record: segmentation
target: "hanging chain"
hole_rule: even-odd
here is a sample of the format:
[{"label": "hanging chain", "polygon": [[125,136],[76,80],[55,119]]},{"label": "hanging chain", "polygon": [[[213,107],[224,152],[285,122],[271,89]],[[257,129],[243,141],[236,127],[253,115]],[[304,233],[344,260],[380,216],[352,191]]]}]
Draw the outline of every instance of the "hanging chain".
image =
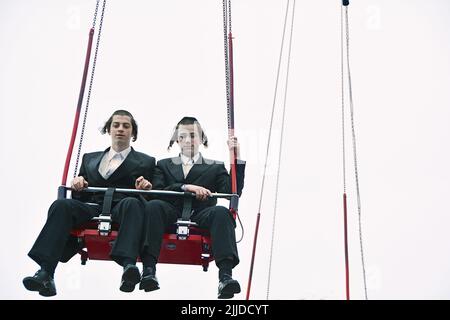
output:
[{"label": "hanging chain", "polygon": [[259,203],[258,208],[258,212],[261,212],[262,203],[265,184],[266,173],[267,169],[269,153],[271,143],[271,139],[273,124],[277,94],[279,81],[279,77],[281,68],[281,64],[283,52],[285,36],[286,27],[287,23],[288,11],[290,0],[287,0],[287,3],[285,15],[283,31],[279,56],[278,63],[276,79],[271,115],[269,129],[268,138],[266,146],[265,161],[263,171]]},{"label": "hanging chain", "polygon": [[[264,191],[266,174],[272,134],[273,124],[276,103],[281,65],[283,53],[285,36],[290,0],[287,0],[284,22],[282,37],[279,56],[276,80],[274,94],[269,129],[268,138],[266,146],[265,162],[264,163],[263,173],[260,192],[260,196],[258,208],[258,212],[260,215],[261,210]],[[269,295],[271,274],[271,261],[269,267],[267,289],[267,300]],[[271,256],[272,254],[272,248],[271,250]],[[270,256],[270,262],[272,259]]]},{"label": "hanging chain", "polygon": [[[223,0],[223,18],[224,40],[224,47],[225,65],[226,87],[227,111],[227,115],[228,127],[231,128],[231,79],[230,68],[229,53],[228,36],[228,32],[231,32],[231,0],[228,0],[228,7],[226,0]],[[236,215],[241,227],[242,232],[241,237],[236,243],[241,242],[244,236],[244,229],[238,213],[236,211]]]},{"label": "hanging chain", "polygon": [[227,0],[223,0],[223,17],[224,39],[224,46],[225,66],[226,88],[227,110],[227,116],[228,126],[230,129],[231,125],[231,112],[230,108],[231,102],[231,95],[230,90],[231,92],[230,83],[230,72],[229,57],[228,34],[228,24],[227,26],[228,19]]},{"label": "hanging chain", "polygon": [[96,2],[96,6],[94,14],[93,23],[92,28],[95,28],[96,22],[98,11],[99,4],[100,0],[97,0]]},{"label": "hanging chain", "polygon": [[[287,63],[285,81],[284,95],[283,100],[283,107],[281,129],[279,144],[278,165],[277,171],[275,192],[274,209],[273,219],[272,226],[272,231],[270,252],[269,263],[269,267],[266,298],[268,301],[270,293],[270,286],[272,265],[275,237],[276,226],[276,222],[278,199],[279,183],[280,179],[281,165],[283,146],[285,124],[286,106],[288,88],[289,78],[290,63],[291,59],[292,43],[293,33],[294,32],[295,10],[296,1],[293,0],[292,10],[292,14],[290,30]],[[287,12],[289,8],[290,0],[287,4],[286,15],[287,19]],[[283,32],[283,38],[284,36],[284,30]],[[286,28],[286,21],[285,26]]]},{"label": "hanging chain", "polygon": [[359,230],[360,246],[363,275],[365,297],[366,301],[368,299],[367,290],[367,285],[365,265],[363,245],[361,210],[360,190],[359,185],[359,180],[357,159],[356,144],[356,138],[354,120],[353,98],[352,89],[351,74],[350,70],[349,47],[349,28],[348,11],[348,7],[345,7],[345,15],[346,37],[346,44],[347,64],[348,78],[349,96],[349,100],[351,120],[352,138],[353,146],[354,168],[356,186],[357,196],[358,213],[359,223]]},{"label": "hanging chain", "polygon": [[[277,96],[281,64],[283,53],[285,36],[290,0],[287,0],[284,22],[283,30],[279,55],[277,71],[272,108],[269,129],[268,137],[266,147],[265,159],[264,163],[262,179],[260,191],[260,195],[258,209],[258,215],[261,213],[262,203],[264,192],[265,183],[267,168],[269,154],[271,142],[272,133],[274,116]],[[270,292],[271,266],[271,262],[272,258],[270,256],[270,261],[268,274],[267,293],[266,298],[268,299]],[[251,264],[251,274],[253,269],[253,257]],[[271,247],[271,255],[272,257],[272,246]]]},{"label": "hanging chain", "polygon": [[341,113],[342,135],[342,140],[343,162],[343,189],[344,195],[346,192],[346,160],[345,153],[346,155],[345,134],[345,112],[344,89],[344,40],[343,35],[344,31],[343,18],[343,6],[341,6]]},{"label": "hanging chain", "polygon": [[[77,156],[76,158],[73,177],[75,178],[77,175],[78,168],[81,152],[84,135],[87,118],[90,100],[93,83],[94,77],[97,58],[102,29],[105,9],[106,4],[106,0],[103,0],[102,11],[100,19],[99,30],[97,37],[96,46],[92,67],[90,81],[86,103],[82,126],[80,133],[80,140],[77,152]],[[96,18],[98,6],[98,0],[97,4],[95,16]],[[95,19],[94,20],[94,26],[95,24]]]},{"label": "hanging chain", "polygon": [[231,0],[228,0],[228,32],[231,33],[232,33],[232,23],[231,16],[232,18],[231,9]]}]

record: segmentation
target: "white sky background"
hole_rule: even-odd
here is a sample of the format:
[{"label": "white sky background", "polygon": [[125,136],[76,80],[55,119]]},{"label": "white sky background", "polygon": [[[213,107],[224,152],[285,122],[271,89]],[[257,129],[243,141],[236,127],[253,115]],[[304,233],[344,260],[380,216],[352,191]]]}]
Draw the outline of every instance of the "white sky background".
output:
[{"label": "white sky background", "polygon": [[[352,0],[349,8],[351,57],[363,222],[363,230],[369,299],[450,299],[450,243],[449,228],[450,154],[449,150],[450,126],[450,47],[449,43],[450,3],[446,0]],[[0,299],[41,299],[40,295],[23,289],[22,278],[35,272],[38,266],[26,256],[42,227],[60,182],[80,86],[88,34],[95,5],[95,0],[49,1],[22,1],[0,0],[0,108],[3,120],[0,130],[2,217],[1,251],[2,257]],[[345,299],[343,235],[340,98],[340,0],[305,1],[297,0],[276,228],[270,295],[271,299]],[[139,137],[134,147],[159,159],[174,155],[165,151],[173,126],[183,115],[193,115],[199,119],[210,139],[210,148],[202,152],[208,158],[227,159],[222,19],[222,2],[217,0],[126,1],[110,0],[107,5],[83,152],[100,150],[108,147],[109,139],[97,130],[115,109],[124,108],[132,112],[139,123]],[[241,263],[233,272],[244,290],[236,299],[245,299],[254,230],[286,0],[234,0],[233,5],[233,28],[235,39],[235,93],[236,131],[242,146],[242,157],[248,161],[244,193],[240,203],[240,214],[245,227],[245,238],[239,245]],[[122,269],[113,262],[90,261],[83,267],[77,255],[68,264],[60,264],[56,272],[57,299],[215,299],[217,290],[217,269],[213,262],[207,274],[199,266],[159,265],[157,273],[162,289],[151,293],[138,291],[128,294],[118,291]],[[265,300],[273,208],[281,108],[279,99],[275,121],[275,131],[266,187],[251,298]],[[354,299],[364,298],[363,290],[355,191],[350,146],[348,139],[348,176],[351,295]]]}]

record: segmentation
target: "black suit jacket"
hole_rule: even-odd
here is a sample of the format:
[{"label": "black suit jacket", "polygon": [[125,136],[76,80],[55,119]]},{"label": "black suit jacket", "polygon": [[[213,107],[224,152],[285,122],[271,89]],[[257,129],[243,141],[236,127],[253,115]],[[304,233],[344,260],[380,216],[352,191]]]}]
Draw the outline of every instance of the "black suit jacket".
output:
[{"label": "black suit jacket", "polygon": [[[231,179],[229,174],[225,168],[223,162],[203,158],[200,154],[200,157],[190,170],[186,178],[184,176],[181,159],[180,157],[169,158],[158,161],[153,182],[153,188],[160,190],[182,191],[181,186],[184,184],[191,184],[201,186],[208,189],[212,192],[223,193],[231,193]],[[240,197],[244,185],[245,165],[245,161],[238,160],[236,168],[237,180],[237,190]],[[192,207],[197,212],[207,207],[213,206],[217,204],[217,199],[209,199],[205,201],[194,200]],[[167,197],[163,199],[181,209],[183,205],[183,200],[175,197]]]},{"label": "black suit jacket", "polygon": [[[89,186],[94,187],[109,187],[135,189],[135,180],[140,176],[144,176],[144,178],[152,182],[154,176],[155,164],[155,158],[136,151],[132,148],[126,159],[123,162],[108,179],[104,179],[98,171],[99,166],[103,156],[111,148],[108,148],[104,151],[83,154],[82,163],[80,169],[79,176],[83,176],[88,182]],[[70,236],[60,259],[61,262],[66,262],[77,253],[80,248],[77,237]],[[71,198],[86,202],[97,203],[101,205],[103,204],[104,193],[85,193],[73,192]],[[128,196],[140,197],[139,196],[114,193],[113,206],[122,199]]]},{"label": "black suit jacket", "polygon": [[[104,152],[96,152],[84,154],[81,165],[79,175],[84,177],[87,180],[90,187],[109,187],[135,189],[135,180],[140,176],[144,176],[144,178],[152,182],[154,176],[155,164],[155,158],[136,151],[132,148],[127,157],[108,179],[103,178],[98,171],[101,160],[104,155],[111,148],[107,148]],[[80,193],[74,192],[72,198],[80,200],[84,202],[92,202],[102,204],[104,193]],[[130,195],[115,193],[113,203],[116,203],[122,199]]]}]

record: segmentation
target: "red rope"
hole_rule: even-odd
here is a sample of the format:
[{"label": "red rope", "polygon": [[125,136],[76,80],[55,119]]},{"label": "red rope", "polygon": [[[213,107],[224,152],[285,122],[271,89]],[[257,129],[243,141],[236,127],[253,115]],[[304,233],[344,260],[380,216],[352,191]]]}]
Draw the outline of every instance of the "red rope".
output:
[{"label": "red rope", "polygon": [[68,172],[73,151],[74,144],[77,133],[78,126],[81,108],[84,94],[85,90],[87,75],[89,67],[94,32],[94,28],[90,28],[89,37],[84,69],[80,91],[76,110],[75,117],[73,125],[72,134],[66,158],[62,179],[61,185],[65,186],[67,181]]}]

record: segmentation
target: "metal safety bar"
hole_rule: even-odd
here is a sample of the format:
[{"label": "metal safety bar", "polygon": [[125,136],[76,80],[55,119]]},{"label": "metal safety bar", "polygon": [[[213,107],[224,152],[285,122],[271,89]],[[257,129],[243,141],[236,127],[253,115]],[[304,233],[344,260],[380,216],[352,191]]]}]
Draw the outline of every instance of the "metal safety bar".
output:
[{"label": "metal safety bar", "polygon": [[[157,195],[166,196],[190,196],[195,197],[195,193],[187,192],[168,191],[164,190],[139,190],[135,189],[115,188],[115,192],[118,193],[141,194]],[[208,198],[224,198],[228,199],[239,198],[238,194],[216,193],[212,193]],[[89,187],[82,190],[81,192],[105,192],[109,189],[105,187]],[[69,187],[62,187],[66,190],[73,190]]]},{"label": "metal safety bar", "polygon": [[[183,192],[160,190],[143,190],[120,188],[114,188],[114,193],[138,194],[147,195],[172,196],[184,197],[186,199],[192,199],[184,203],[184,207],[191,211],[191,202],[196,195],[190,192]],[[177,226],[177,239],[184,240],[189,237],[189,227],[198,225],[195,223],[190,221],[190,213],[188,217],[183,217],[176,222]],[[98,229],[100,235],[108,235],[111,231],[111,222],[112,224],[111,215],[101,215],[92,219],[99,222]],[[208,198],[224,198],[230,200],[230,209],[237,209],[238,205],[239,197],[237,194],[213,193]],[[82,190],[81,192],[87,192],[92,193],[101,192],[105,193],[112,188],[100,187],[89,187]],[[66,186],[60,186],[58,189],[58,199],[66,198],[67,190],[74,190]]]}]

